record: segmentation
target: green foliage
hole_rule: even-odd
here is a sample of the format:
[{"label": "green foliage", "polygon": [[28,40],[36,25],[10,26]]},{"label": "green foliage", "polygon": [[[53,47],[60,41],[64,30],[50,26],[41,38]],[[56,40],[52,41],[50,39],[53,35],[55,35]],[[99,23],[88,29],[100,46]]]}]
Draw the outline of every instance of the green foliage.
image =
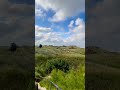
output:
[{"label": "green foliage", "polygon": [[[44,87],[48,90],[51,88],[52,90],[56,90],[54,86],[52,84],[52,87],[50,81],[51,81],[59,86],[63,90],[83,90],[85,89],[84,84],[84,76],[85,72],[84,68],[85,64],[85,50],[82,48],[81,48],[74,46],[72,48],[68,46],[44,46],[41,48],[37,48],[36,46],[35,53],[36,51],[35,58],[36,58],[35,65],[35,75],[36,77],[41,79],[40,85]],[[43,78],[40,77],[45,77],[45,79]]]},{"label": "green foliage", "polygon": [[[40,84],[48,89],[50,87],[50,83],[49,80],[53,81],[55,83],[60,87],[58,88],[62,88],[62,90],[84,90],[85,88],[84,83],[85,85],[85,82],[84,75],[85,77],[84,73],[85,71],[84,66],[80,66],[82,67],[78,67],[78,69],[74,70],[70,70],[70,71],[66,73],[60,70],[58,70],[54,69],[51,74],[51,78],[47,80],[45,78]],[[51,86],[52,90],[53,90],[56,88],[52,86],[52,88]]]},{"label": "green foliage", "polygon": [[86,70],[87,70],[85,79],[87,80],[86,85],[86,89],[92,90],[96,89],[97,90],[119,90],[120,88],[119,81],[120,83],[120,77],[119,79],[120,73],[120,64],[119,66],[120,60],[120,53],[114,52],[110,52],[106,50],[102,49],[98,47],[89,47],[88,50],[86,62],[87,62],[86,65]]},{"label": "green foliage", "polygon": [[0,47],[0,59],[1,57],[0,62],[0,90],[34,90],[34,67],[33,69],[34,65],[34,60],[33,53],[34,55],[33,48],[29,47],[25,48],[23,47],[19,48],[14,52],[9,51],[8,47]]},{"label": "green foliage", "polygon": [[68,62],[63,60],[57,59],[53,60],[49,60],[46,64],[46,69],[47,73],[52,73],[50,72],[54,69],[58,69],[63,71],[66,72],[69,70],[69,64],[67,63]]},{"label": "green foliage", "polygon": [[15,89],[19,90],[23,89],[21,90],[27,90],[29,87],[29,90],[33,90],[34,88],[34,84],[33,86],[34,82],[33,84],[34,79],[33,81],[34,78],[30,76],[33,76],[29,73],[31,72],[24,71],[17,68],[16,69],[12,68],[11,69],[7,69],[3,71],[0,72],[0,86],[1,90],[6,90],[4,89],[11,90],[15,90]]}]

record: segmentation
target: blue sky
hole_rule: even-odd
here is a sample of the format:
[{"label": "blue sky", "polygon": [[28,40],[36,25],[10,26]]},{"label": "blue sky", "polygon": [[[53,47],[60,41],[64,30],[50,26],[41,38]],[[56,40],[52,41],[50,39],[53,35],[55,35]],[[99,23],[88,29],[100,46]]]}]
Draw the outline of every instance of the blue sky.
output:
[{"label": "blue sky", "polygon": [[41,44],[48,45],[75,45],[81,47],[85,47],[85,1],[83,0],[49,0],[36,0],[35,3],[35,44],[37,45]]}]

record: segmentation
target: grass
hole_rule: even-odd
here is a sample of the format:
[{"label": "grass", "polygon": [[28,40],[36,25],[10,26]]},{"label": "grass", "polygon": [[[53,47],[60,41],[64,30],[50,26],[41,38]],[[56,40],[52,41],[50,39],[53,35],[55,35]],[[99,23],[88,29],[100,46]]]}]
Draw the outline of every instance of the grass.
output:
[{"label": "grass", "polygon": [[15,53],[9,51],[8,48],[9,47],[0,47],[0,89],[3,90],[34,90],[34,57],[35,59],[34,55],[33,48],[29,47],[25,48],[24,47],[20,48],[18,48],[16,52],[13,52]]},{"label": "grass", "polygon": [[[8,51],[8,47],[0,47],[0,89],[3,90],[34,90],[34,77],[36,77],[41,79],[40,84],[41,86],[45,87],[49,90],[50,86],[50,80],[59,86],[63,90],[84,90],[86,87],[86,90],[119,90],[120,88],[119,81],[120,83],[120,77],[119,79],[120,73],[120,64],[119,66],[120,60],[120,54],[118,53],[112,53],[107,51],[101,50],[101,49],[93,51],[95,53],[87,54],[86,55],[86,69],[85,66],[85,52],[83,48],[67,46],[44,46],[41,48],[35,47],[35,57],[34,54],[34,48],[26,47],[28,48],[18,48],[16,52],[12,53],[13,52]],[[63,69],[52,68],[52,71],[48,73],[47,71],[46,73],[47,63],[55,60],[61,60],[66,62],[69,66],[69,70],[65,73]],[[53,90],[56,88],[52,86],[51,89]],[[51,66],[58,65],[59,67],[58,63],[53,65]],[[35,66],[35,72],[34,71],[34,64]],[[41,77],[46,77],[46,79],[42,78]],[[34,63],[34,58],[35,60],[35,65]],[[34,76],[34,72],[35,74],[35,76]]]},{"label": "grass", "polygon": [[[82,67],[80,66],[77,70],[73,70],[71,69],[68,73],[62,72],[64,71],[56,70],[56,69],[52,71],[50,75],[51,77],[52,78],[48,79],[55,83],[61,88],[63,89],[61,90],[84,90],[85,88],[84,82],[85,83],[84,79],[84,75],[85,69],[84,71],[84,66]],[[46,87],[47,89],[48,90],[49,90],[50,84],[50,82],[48,81],[47,82],[45,78],[41,83],[41,85]],[[54,87],[51,88],[56,89]]]},{"label": "grass", "polygon": [[86,54],[86,67],[85,72],[86,70],[85,77],[85,82],[86,90],[120,90],[120,86],[119,84],[120,80],[119,75],[120,77],[120,64],[119,66],[120,60],[120,54],[118,53],[111,52],[104,50],[103,50],[99,48],[99,50],[96,49],[95,51],[97,52],[92,54],[88,53],[90,54]]},{"label": "grass", "polygon": [[[35,64],[36,68],[35,66],[36,71],[35,73],[37,78],[43,77],[49,77],[49,76],[52,78],[43,79],[41,78],[41,83],[40,81],[41,86],[45,87],[49,90],[50,86],[50,84],[49,80],[50,80],[56,84],[61,88],[63,89],[61,90],[83,90],[85,89],[84,84],[84,77],[85,71],[84,69],[85,65],[84,67],[85,59],[85,52],[83,48],[81,48],[74,46],[73,47],[69,46],[44,46],[41,48],[36,47],[35,52],[37,53],[35,54],[36,60]],[[60,60],[67,62],[65,63],[68,63],[69,67],[69,71],[65,72],[60,69],[55,68],[50,72],[52,73],[46,73],[47,62],[53,61],[55,60],[59,61]],[[55,87],[51,87],[52,89],[53,90],[55,89]],[[60,63],[56,64],[59,66]],[[53,64],[52,67],[54,67]]]}]

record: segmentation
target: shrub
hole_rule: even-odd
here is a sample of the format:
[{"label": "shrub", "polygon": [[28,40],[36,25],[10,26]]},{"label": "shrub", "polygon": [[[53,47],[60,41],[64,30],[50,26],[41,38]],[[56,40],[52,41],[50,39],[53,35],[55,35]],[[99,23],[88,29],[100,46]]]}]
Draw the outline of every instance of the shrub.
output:
[{"label": "shrub", "polygon": [[[66,73],[60,70],[55,70],[57,69],[52,70],[51,75],[50,73],[51,77],[50,79],[45,79],[39,83],[42,85],[42,86],[47,88],[48,89],[49,89],[51,85],[49,81],[49,80],[53,82],[57,85],[60,86],[58,87],[63,89],[61,90],[85,90],[85,69],[84,64],[83,66],[79,66],[78,68],[74,70],[70,70]],[[56,87],[51,87],[52,90],[56,90],[57,89],[53,89]]]},{"label": "shrub", "polygon": [[17,47],[18,46],[14,43],[11,43],[9,50],[13,52],[16,51]]},{"label": "shrub", "polygon": [[54,69],[58,69],[61,70],[65,72],[69,71],[69,65],[66,61],[62,60],[57,59],[59,60],[57,60],[56,58],[55,60],[51,60],[46,63],[46,72],[48,73],[52,73],[50,72]]},{"label": "shrub", "polygon": [[69,49],[75,49],[77,47],[75,46],[70,46]]},{"label": "shrub", "polygon": [[42,44],[41,45],[40,43],[39,48],[42,48]]}]

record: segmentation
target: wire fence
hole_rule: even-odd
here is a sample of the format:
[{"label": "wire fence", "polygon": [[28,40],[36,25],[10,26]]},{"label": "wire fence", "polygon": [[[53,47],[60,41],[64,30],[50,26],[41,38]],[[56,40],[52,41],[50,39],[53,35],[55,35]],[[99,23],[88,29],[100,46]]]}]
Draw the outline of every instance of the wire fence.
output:
[{"label": "wire fence", "polygon": [[50,85],[49,90],[52,90],[52,88],[50,87],[54,86],[56,90],[62,90],[58,85],[49,80]]}]

